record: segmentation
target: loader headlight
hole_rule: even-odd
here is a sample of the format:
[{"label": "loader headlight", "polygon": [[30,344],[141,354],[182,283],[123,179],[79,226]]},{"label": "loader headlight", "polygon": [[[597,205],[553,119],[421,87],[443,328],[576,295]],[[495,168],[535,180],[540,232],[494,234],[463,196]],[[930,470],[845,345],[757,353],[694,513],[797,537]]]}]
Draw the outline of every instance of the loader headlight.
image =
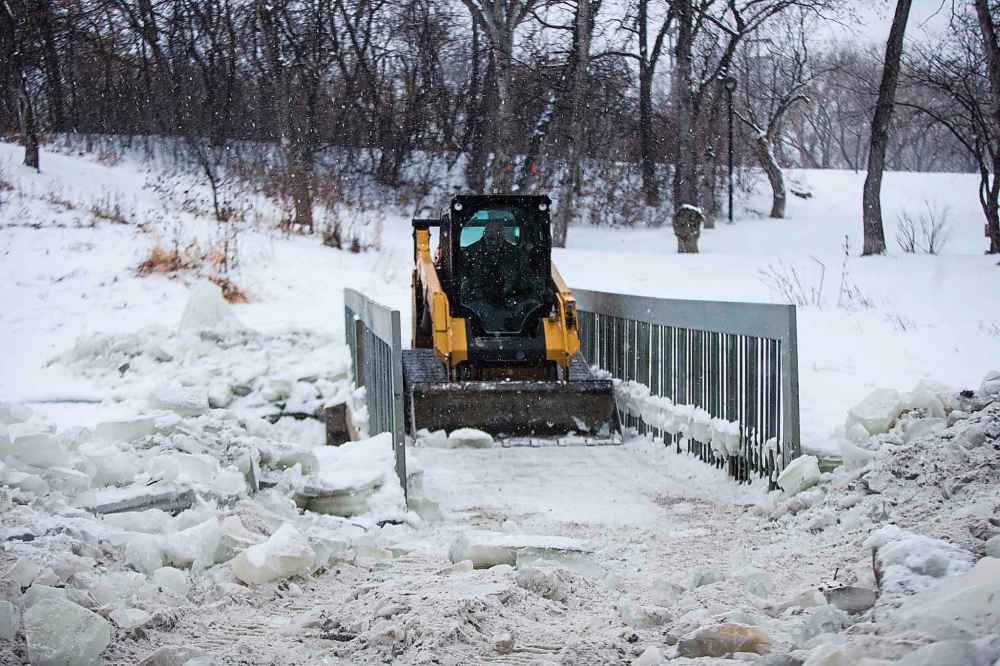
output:
[{"label": "loader headlight", "polygon": [[548,204],[547,204],[543,202],[538,204],[538,208],[539,210],[544,212],[544,211],[548,210]]},{"label": "loader headlight", "polygon": [[455,202],[453,205],[453,209],[456,211],[460,211],[464,208],[461,202]]}]

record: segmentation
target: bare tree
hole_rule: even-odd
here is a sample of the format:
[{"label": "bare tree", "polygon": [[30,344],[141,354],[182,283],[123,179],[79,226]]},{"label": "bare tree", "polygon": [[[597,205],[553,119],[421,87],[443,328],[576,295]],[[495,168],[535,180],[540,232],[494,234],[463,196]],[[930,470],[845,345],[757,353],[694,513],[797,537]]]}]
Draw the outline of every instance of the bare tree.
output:
[{"label": "bare tree", "polygon": [[[995,131],[1000,132],[1000,44],[998,44],[998,15],[991,11],[986,0],[975,0],[975,8],[981,32],[992,101],[992,126]],[[997,209],[1000,204],[1000,152],[994,143],[992,153],[992,186],[986,185],[985,172],[981,171],[983,178],[980,194],[981,201],[987,204],[985,208],[988,220],[987,232],[990,238],[990,253],[1000,253],[1000,216]]]},{"label": "bare tree", "polygon": [[492,189],[496,192],[509,192],[512,188],[514,177],[513,145],[515,116],[512,102],[513,58],[515,31],[528,17],[540,0],[462,0],[489,40],[492,52],[492,59],[495,69],[494,81],[496,86],[497,102],[496,140],[492,173]]},{"label": "bare tree", "polygon": [[862,255],[884,254],[886,247],[880,197],[886,150],[894,105],[906,26],[912,0],[898,0],[887,43],[883,67],[883,74],[874,116],[872,121],[867,175],[863,190],[863,227],[864,239]]},{"label": "bare tree", "polygon": [[585,97],[586,91],[585,87],[590,59],[595,16],[600,8],[601,0],[577,0],[576,6],[567,103],[569,138],[567,145],[566,164],[558,204],[553,222],[552,243],[558,247],[565,247],[569,221],[573,217],[577,175],[583,150],[582,143],[579,139],[583,125],[583,117],[586,111]]},{"label": "bare tree", "polygon": [[33,46],[31,40],[35,32],[31,17],[37,14],[37,8],[32,0],[5,0],[0,11],[0,52],[8,66],[7,83],[19,125],[20,133],[24,150],[24,164],[31,168],[40,169],[39,141],[34,99],[29,81],[28,58]]},{"label": "bare tree", "polygon": [[816,74],[809,62],[808,40],[814,26],[805,12],[798,12],[786,21],[773,39],[760,40],[756,43],[764,48],[760,50],[745,49],[738,63],[744,84],[741,88],[744,109],[735,115],[751,130],[751,137],[757,158],[767,176],[772,192],[771,218],[784,218],[787,198],[783,174],[775,153],[776,146],[780,147],[781,133],[786,113],[796,104],[808,102],[807,90]]}]

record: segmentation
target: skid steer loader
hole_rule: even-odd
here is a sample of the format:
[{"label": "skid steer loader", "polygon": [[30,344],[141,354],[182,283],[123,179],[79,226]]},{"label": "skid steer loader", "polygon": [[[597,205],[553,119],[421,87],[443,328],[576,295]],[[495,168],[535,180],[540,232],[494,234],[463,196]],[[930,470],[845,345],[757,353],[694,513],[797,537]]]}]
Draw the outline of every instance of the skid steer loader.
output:
[{"label": "skid steer loader", "polygon": [[[414,263],[412,282],[412,349],[403,351],[404,396],[407,427],[412,435],[419,429],[450,431],[469,426],[506,438],[556,438],[593,443],[612,441],[619,430],[611,380],[596,378],[580,356],[576,302],[552,262],[549,211],[551,203],[547,196],[497,195],[460,195],[435,219],[413,219]],[[437,230],[437,248],[432,257],[431,229]]]}]

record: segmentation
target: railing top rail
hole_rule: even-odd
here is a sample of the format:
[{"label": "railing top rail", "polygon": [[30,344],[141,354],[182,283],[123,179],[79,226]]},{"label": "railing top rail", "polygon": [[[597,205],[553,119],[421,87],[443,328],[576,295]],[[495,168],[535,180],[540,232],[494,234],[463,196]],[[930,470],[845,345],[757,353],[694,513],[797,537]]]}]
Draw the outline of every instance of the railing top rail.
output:
[{"label": "railing top rail", "polygon": [[362,320],[373,333],[388,344],[392,345],[394,341],[394,335],[393,322],[399,320],[399,311],[391,309],[350,288],[344,288],[344,305],[351,309],[358,318]]},{"label": "railing top rail", "polygon": [[573,288],[573,292],[580,310],[603,315],[614,316],[657,324],[716,332],[785,340],[795,333],[795,305],[656,298],[578,289]]}]

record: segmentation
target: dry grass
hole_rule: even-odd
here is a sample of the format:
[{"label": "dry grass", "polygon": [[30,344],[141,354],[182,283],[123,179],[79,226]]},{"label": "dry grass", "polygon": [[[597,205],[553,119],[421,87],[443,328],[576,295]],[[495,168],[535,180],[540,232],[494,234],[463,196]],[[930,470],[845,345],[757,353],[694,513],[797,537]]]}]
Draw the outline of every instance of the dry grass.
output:
[{"label": "dry grass", "polygon": [[129,214],[123,208],[120,200],[117,195],[113,196],[109,194],[105,195],[94,200],[89,208],[89,212],[94,219],[98,221],[105,221],[117,224],[130,224]]},{"label": "dry grass", "polygon": [[187,270],[197,270],[204,261],[204,255],[200,253],[196,243],[192,243],[182,249],[177,243],[171,248],[165,248],[158,243],[151,250],[148,256],[138,267],[136,272],[140,276],[147,276],[153,274],[167,274]]},{"label": "dry grass", "polygon": [[[146,258],[137,268],[137,274],[142,277],[154,274],[171,275],[183,272],[189,272],[209,280],[220,287],[224,297],[229,303],[244,304],[249,302],[249,296],[230,277],[216,272],[220,255],[219,251],[207,253],[202,252],[197,243],[193,242],[183,247],[175,243],[173,247],[167,248],[158,243],[152,248]],[[202,268],[209,265],[214,270],[206,275]]]},{"label": "dry grass", "polygon": [[249,302],[247,294],[228,277],[215,275],[207,278],[222,289],[223,296],[227,302],[235,304],[245,304]]}]

